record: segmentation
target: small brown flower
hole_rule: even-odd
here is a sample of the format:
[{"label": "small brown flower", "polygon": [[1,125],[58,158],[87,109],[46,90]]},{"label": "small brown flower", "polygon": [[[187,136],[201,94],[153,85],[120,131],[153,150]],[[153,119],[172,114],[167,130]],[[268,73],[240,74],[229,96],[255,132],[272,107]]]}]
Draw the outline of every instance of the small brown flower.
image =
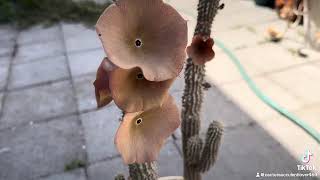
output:
[{"label": "small brown flower", "polygon": [[157,159],[160,150],[166,139],[179,127],[180,123],[180,117],[178,109],[172,97],[168,96],[163,106],[152,109],[144,112],[140,112],[130,113],[125,114],[124,118],[116,134],[115,140],[115,144],[123,159],[126,164],[138,163],[142,163],[154,161]]},{"label": "small brown flower", "polygon": [[112,101],[111,93],[109,87],[109,77],[108,73],[114,69],[116,68],[109,60],[108,58],[104,58],[99,67],[97,71],[96,78],[95,82],[93,83],[95,88],[95,92],[97,104],[98,108],[100,108],[107,105],[108,104]]},{"label": "small brown flower", "polygon": [[146,79],[153,81],[164,81],[178,76],[182,69],[185,59],[185,50],[187,43],[187,23],[177,11],[172,7],[162,2],[162,0],[118,0],[116,3],[108,7],[101,16],[96,24],[96,28],[106,53],[112,62],[122,69],[130,69],[136,67],[141,68]]},{"label": "small brown flower", "polygon": [[198,65],[202,65],[209,61],[213,59],[215,55],[215,51],[214,53],[213,48],[214,43],[213,39],[209,37],[205,37],[200,35],[195,35],[193,38],[191,46],[188,46],[187,49],[187,53],[190,58],[192,58],[193,62]]},{"label": "small brown flower", "polygon": [[109,81],[110,88],[112,96],[115,102],[119,108],[126,112],[130,112],[145,111],[152,108],[162,105],[164,100],[168,97],[168,90],[171,84],[173,83],[174,79],[170,79],[165,81],[155,82],[157,81],[150,81],[145,78],[140,68],[135,68],[127,70],[125,69],[118,68],[110,72]]}]

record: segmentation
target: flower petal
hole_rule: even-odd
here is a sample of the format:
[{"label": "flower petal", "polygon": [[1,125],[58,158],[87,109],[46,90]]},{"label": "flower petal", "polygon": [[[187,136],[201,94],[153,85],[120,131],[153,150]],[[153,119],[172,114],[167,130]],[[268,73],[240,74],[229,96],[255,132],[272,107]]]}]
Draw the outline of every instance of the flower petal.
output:
[{"label": "flower petal", "polygon": [[211,60],[214,58],[215,54],[212,48],[214,44],[214,43],[213,39],[209,37],[205,37],[200,35],[197,35],[193,37],[192,43],[191,45],[187,47],[187,53],[190,58],[192,58],[194,64],[198,65],[202,65]]},{"label": "flower petal", "polygon": [[[108,7],[98,20],[96,27],[105,50],[108,56],[112,62],[121,68],[126,69],[137,67],[141,68],[146,78],[151,81],[161,81],[171,79],[179,75],[183,67],[185,59],[185,50],[187,43],[187,23],[175,9],[159,0],[118,0],[116,4]],[[136,41],[140,42],[138,47]]]},{"label": "flower petal", "polygon": [[156,160],[158,156],[160,150],[163,144],[168,137],[179,127],[180,123],[180,117],[178,109],[172,97],[173,96],[168,96],[163,106],[152,109],[148,111],[142,112],[129,113],[125,114],[124,118],[116,134],[115,140],[115,144],[123,159],[126,164],[139,163],[151,162]]},{"label": "flower petal", "polygon": [[168,95],[168,91],[170,87],[174,80],[175,79],[171,79],[164,81],[157,82],[153,81],[149,81],[145,79],[140,68],[135,68],[127,70],[119,68],[109,73],[110,77],[109,82],[111,93],[115,103],[116,103],[119,108],[126,112],[130,112],[145,111],[154,107],[161,106]]},{"label": "flower petal", "polygon": [[109,87],[109,77],[108,72],[112,71],[115,67],[107,58],[104,58],[104,59],[101,63],[97,71],[96,78],[95,82],[93,83],[95,87],[95,92],[97,104],[98,108],[100,108],[107,105],[108,104],[112,101],[111,93]]}]

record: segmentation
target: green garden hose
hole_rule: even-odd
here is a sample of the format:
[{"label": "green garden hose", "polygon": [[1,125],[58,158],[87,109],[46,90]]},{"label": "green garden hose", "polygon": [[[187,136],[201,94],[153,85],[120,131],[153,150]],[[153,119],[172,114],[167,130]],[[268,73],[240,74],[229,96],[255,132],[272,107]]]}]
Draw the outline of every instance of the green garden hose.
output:
[{"label": "green garden hose", "polygon": [[250,88],[256,95],[259,98],[266,104],[276,111],[300,127],[306,132],[314,139],[320,144],[320,133],[315,129],[310,126],[305,122],[284,108],[279,105],[271,99],[264,94],[263,93],[256,85],[253,80],[249,77],[243,66],[241,64],[239,60],[232,51],[227,48],[222,42],[217,39],[215,39],[215,43],[218,47],[222,49],[232,61],[235,65],[239,71],[242,77],[248,85]]}]

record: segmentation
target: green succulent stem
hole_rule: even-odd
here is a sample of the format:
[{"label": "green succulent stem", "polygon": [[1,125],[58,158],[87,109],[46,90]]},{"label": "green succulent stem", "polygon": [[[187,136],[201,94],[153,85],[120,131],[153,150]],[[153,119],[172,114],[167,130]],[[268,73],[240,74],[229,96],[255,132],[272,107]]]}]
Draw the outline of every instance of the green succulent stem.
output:
[{"label": "green succulent stem", "polygon": [[140,164],[134,163],[136,164],[130,164],[129,167],[130,180],[154,180],[158,179],[157,171],[157,167],[155,162],[151,162],[153,163],[146,163]]},{"label": "green succulent stem", "polygon": [[[201,173],[207,171],[215,163],[222,135],[222,125],[217,122],[212,122],[207,131],[207,136],[203,146],[203,141],[199,138],[200,128],[200,116],[203,100],[203,87],[205,72],[205,65],[195,65],[190,57],[187,60],[184,76],[185,74],[185,87],[182,99],[182,124],[181,128],[182,134],[182,144],[184,160],[184,176],[185,180],[201,180]],[[219,4],[220,0],[199,0],[198,7],[198,12],[197,23],[194,34],[209,37],[211,34],[211,29],[213,21],[219,9]]]}]

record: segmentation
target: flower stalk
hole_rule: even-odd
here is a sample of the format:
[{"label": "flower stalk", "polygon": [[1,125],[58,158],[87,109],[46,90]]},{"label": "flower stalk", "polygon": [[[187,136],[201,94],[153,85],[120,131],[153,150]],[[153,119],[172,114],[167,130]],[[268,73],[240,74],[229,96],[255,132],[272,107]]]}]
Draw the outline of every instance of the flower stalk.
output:
[{"label": "flower stalk", "polygon": [[[198,65],[194,64],[192,58],[188,57],[185,70],[185,87],[182,99],[182,124],[181,128],[182,134],[182,142],[184,165],[184,176],[185,180],[201,180],[201,173],[209,170],[215,163],[222,135],[222,125],[215,121],[211,123],[207,131],[207,136],[204,143],[199,136],[200,130],[200,116],[203,100],[203,87],[205,72],[205,65]],[[220,0],[199,0],[198,7],[198,16],[194,36],[199,35],[205,37],[210,37],[211,33],[211,28],[214,18],[218,11],[220,6],[219,5]]]}]

